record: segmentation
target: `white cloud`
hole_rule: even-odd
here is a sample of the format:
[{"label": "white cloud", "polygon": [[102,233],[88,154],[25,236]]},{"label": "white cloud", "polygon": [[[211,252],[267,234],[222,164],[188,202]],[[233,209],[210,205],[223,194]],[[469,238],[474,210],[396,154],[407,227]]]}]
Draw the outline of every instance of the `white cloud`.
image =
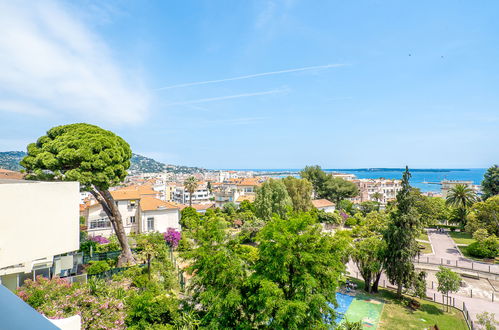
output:
[{"label": "white cloud", "polygon": [[166,106],[183,105],[188,105],[201,103],[214,102],[224,100],[241,98],[266,95],[282,93],[288,91],[285,89],[278,89],[274,90],[271,90],[259,92],[247,93],[223,96],[207,98],[191,100],[184,101],[167,104]]},{"label": "white cloud", "polygon": [[134,81],[115,61],[104,41],[91,31],[74,15],[67,9],[52,1],[0,1],[0,97],[5,100],[0,110],[29,114],[41,114],[45,111],[55,114],[72,115],[78,118],[123,123],[130,123],[141,120],[147,112],[149,97],[147,90],[138,81]]}]

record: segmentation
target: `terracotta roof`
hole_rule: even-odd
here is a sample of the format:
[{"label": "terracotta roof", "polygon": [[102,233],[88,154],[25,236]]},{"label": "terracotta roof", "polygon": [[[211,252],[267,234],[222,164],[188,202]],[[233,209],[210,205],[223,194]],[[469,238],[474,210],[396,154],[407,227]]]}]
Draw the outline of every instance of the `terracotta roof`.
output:
[{"label": "terracotta roof", "polygon": [[[192,204],[192,208],[196,209],[197,211],[211,209],[209,208],[214,208],[215,204],[211,203],[213,204]],[[182,210],[186,208],[190,206],[189,205],[181,204],[177,204],[181,211]]]},{"label": "terracotta roof", "polygon": [[153,197],[145,196],[140,199],[140,206],[142,211],[153,211],[165,209],[178,209],[178,206],[177,206],[172,203],[166,202],[159,199]]},{"label": "terracotta roof", "polygon": [[0,179],[14,179],[19,180],[24,178],[24,174],[23,174],[19,172],[3,169],[0,168]]},{"label": "terracotta roof", "polygon": [[130,200],[139,199],[143,196],[147,196],[148,195],[152,196],[156,196],[157,192],[153,190],[151,186],[143,185],[145,186],[131,186],[122,188],[122,189],[111,191],[111,194],[115,200]]},{"label": "terracotta roof", "polygon": [[326,199],[315,199],[317,200],[312,200],[312,202],[313,206],[317,208],[326,207],[334,206],[335,204],[330,201]]},{"label": "terracotta roof", "polygon": [[245,178],[243,179],[237,183],[237,185],[242,186],[259,186],[260,184],[259,180],[256,178]]},{"label": "terracotta roof", "polygon": [[253,194],[249,195],[242,195],[237,198],[236,202],[241,202],[247,200],[245,201],[254,202],[255,200],[255,195]]}]

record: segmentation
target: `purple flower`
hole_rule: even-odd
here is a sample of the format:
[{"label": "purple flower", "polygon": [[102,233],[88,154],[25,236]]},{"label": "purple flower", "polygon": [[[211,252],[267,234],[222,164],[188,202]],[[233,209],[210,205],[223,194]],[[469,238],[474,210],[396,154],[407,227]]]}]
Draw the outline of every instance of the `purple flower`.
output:
[{"label": "purple flower", "polygon": [[98,243],[99,244],[108,244],[109,242],[110,241],[106,238],[102,236],[98,235],[96,236],[88,238],[93,241]]},{"label": "purple flower", "polygon": [[346,213],[342,211],[341,210],[340,215],[340,216],[345,220],[349,218],[349,215]]},{"label": "purple flower", "polygon": [[166,233],[163,234],[165,240],[170,247],[175,248],[177,247],[179,242],[181,238],[181,233],[177,231],[173,228],[168,228]]}]

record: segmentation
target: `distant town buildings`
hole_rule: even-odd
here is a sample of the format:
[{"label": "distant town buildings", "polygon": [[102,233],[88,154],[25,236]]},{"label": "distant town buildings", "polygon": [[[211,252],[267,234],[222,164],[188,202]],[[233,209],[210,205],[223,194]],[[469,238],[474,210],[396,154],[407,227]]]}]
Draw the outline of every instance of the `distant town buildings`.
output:
[{"label": "distant town buildings", "polygon": [[451,189],[458,185],[463,185],[467,187],[472,189],[476,194],[480,195],[481,193],[481,188],[479,185],[475,185],[473,181],[461,180],[444,180],[442,181],[441,182],[441,194],[443,198],[446,198],[448,194]]},{"label": "distant town buildings", "polygon": [[401,180],[378,178],[380,179],[356,179],[350,180],[356,184],[359,190],[359,195],[353,198],[350,198],[351,201],[355,203],[361,203],[367,201],[375,201],[385,205],[390,201],[396,198],[397,192],[401,190]]}]

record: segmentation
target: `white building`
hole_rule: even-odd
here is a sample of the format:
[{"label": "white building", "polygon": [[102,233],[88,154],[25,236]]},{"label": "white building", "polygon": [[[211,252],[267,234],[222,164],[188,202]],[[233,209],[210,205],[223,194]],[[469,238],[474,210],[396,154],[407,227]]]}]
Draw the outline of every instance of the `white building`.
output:
[{"label": "white building", "polygon": [[312,205],[319,210],[322,210],[328,213],[334,213],[335,209],[335,204],[332,202],[326,199],[315,199],[313,200],[312,201]]},{"label": "white building", "polygon": [[[44,182],[17,180],[0,180],[0,199],[2,206],[2,211],[0,215],[0,283],[13,291],[22,284],[26,278],[34,279],[38,275],[50,277],[50,269],[53,265],[55,256],[79,250],[79,182]],[[65,263],[70,263],[69,268],[73,268],[73,260],[71,256],[65,259]]]},{"label": "white building", "polygon": [[480,193],[480,186],[475,186],[473,181],[457,180],[444,180],[442,181],[441,182],[441,193],[443,198],[445,199],[451,189],[458,185],[463,185],[469,188],[473,189],[473,190],[476,194]]},{"label": "white building", "polygon": [[377,201],[382,205],[386,205],[388,201],[395,199],[397,194],[402,188],[401,184],[401,180],[396,180],[380,178],[378,179],[360,179],[352,180],[358,187],[359,191],[359,195],[353,198],[349,199],[355,203],[361,203],[367,201]]},{"label": "white building", "polygon": [[[123,224],[126,234],[158,231],[165,232],[168,227],[180,229],[179,220],[179,208],[175,205],[157,198],[159,193],[148,186],[133,186],[110,192],[116,202],[122,218]],[[84,216],[86,220],[88,236],[99,236],[108,237],[115,232],[107,215],[102,208],[100,204],[95,203],[85,207]]]},{"label": "white building", "polygon": [[[199,204],[210,203],[211,194],[208,189],[206,182],[200,182],[196,190],[193,194],[192,199],[192,203]],[[177,185],[173,193],[173,202],[183,204],[188,204],[190,200],[190,194],[183,185]]]}]

